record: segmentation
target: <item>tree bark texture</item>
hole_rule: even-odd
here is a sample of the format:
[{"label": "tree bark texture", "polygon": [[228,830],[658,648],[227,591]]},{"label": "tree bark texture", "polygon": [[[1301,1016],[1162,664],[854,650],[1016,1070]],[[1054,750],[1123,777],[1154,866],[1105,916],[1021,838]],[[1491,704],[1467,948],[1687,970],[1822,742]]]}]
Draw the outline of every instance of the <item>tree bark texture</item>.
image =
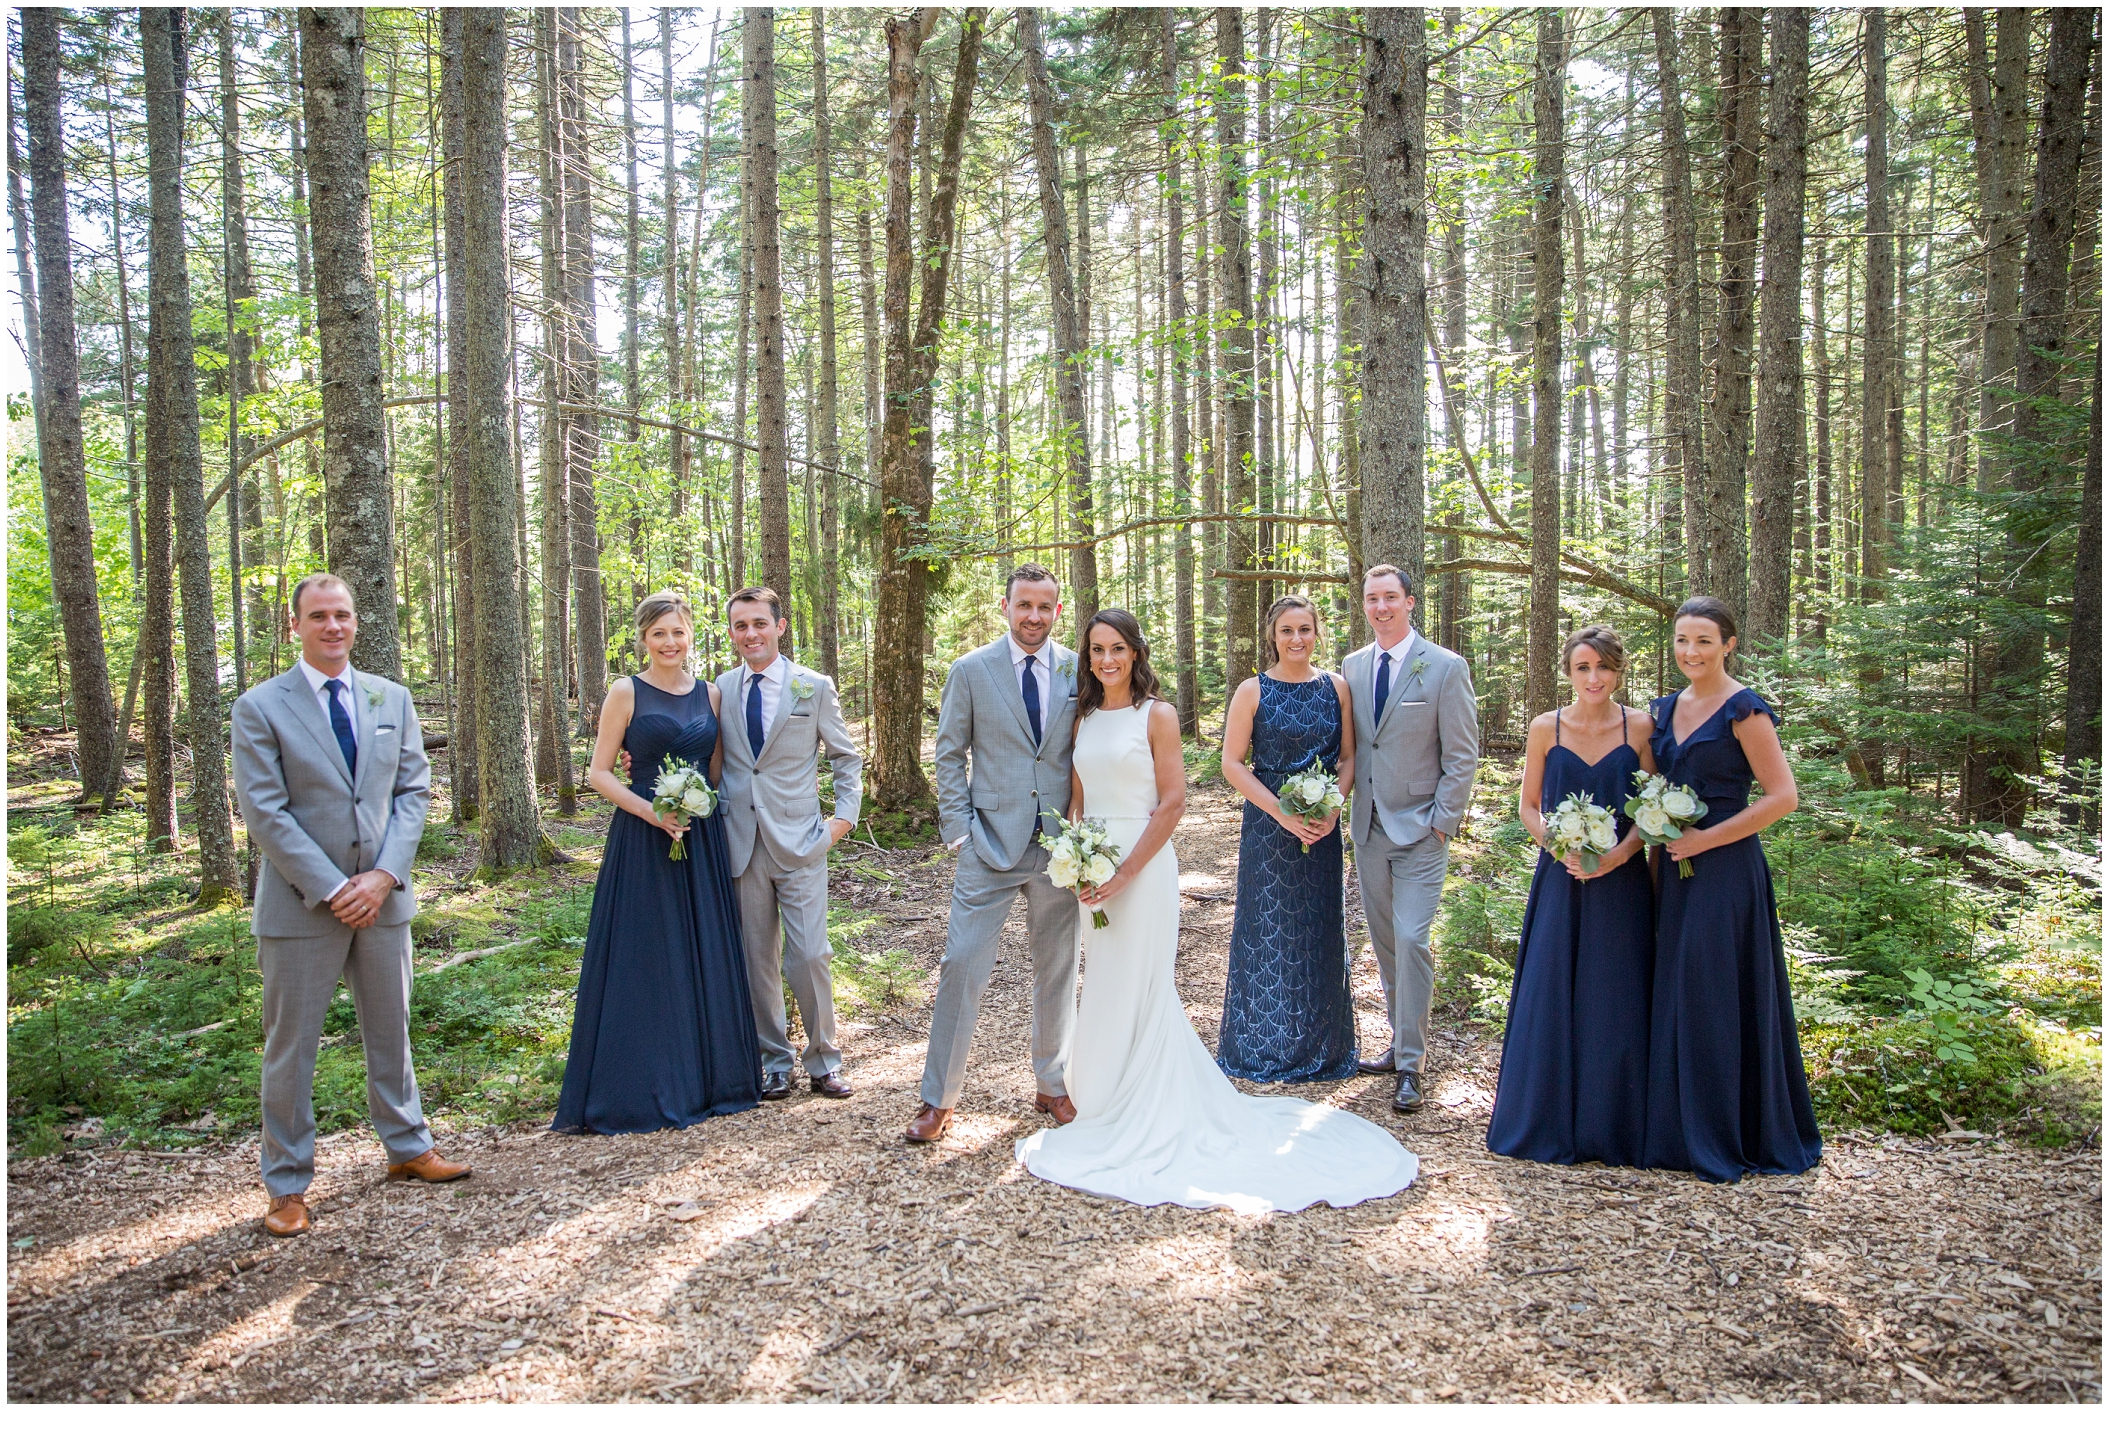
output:
[{"label": "tree bark texture", "polygon": [[815,6],[811,12],[814,74],[815,259],[817,278],[820,360],[817,403],[819,460],[826,469],[821,478],[820,543],[818,630],[821,671],[832,677],[839,676],[839,577],[840,569],[839,400],[832,187],[832,125],[830,116],[826,56],[826,12]]},{"label": "tree bark texture", "polygon": [[1681,518],[1688,591],[1710,591],[1709,556],[1699,544],[1701,529],[1694,524],[1694,508],[1706,489],[1701,400],[1704,374],[1701,341],[1702,310],[1697,257],[1697,228],[1690,167],[1690,149],[1679,74],[1676,12],[1667,8],[1652,11],[1660,97],[1662,136],[1663,283],[1665,295],[1665,370],[1664,387],[1665,457],[1677,477],[1678,497],[1665,506]]},{"label": "tree bark texture", "polygon": [[1533,408],[1531,514],[1531,573],[1526,662],[1527,712],[1534,717],[1557,706],[1555,682],[1559,644],[1559,554],[1561,535],[1559,455],[1561,420],[1561,309],[1565,278],[1561,223],[1565,207],[1564,87],[1566,72],[1564,11],[1552,7],[1538,11],[1534,116]]},{"label": "tree bark texture", "polygon": [[150,199],[149,472],[165,474],[173,509],[183,628],[188,730],[192,764],[191,810],[200,848],[200,906],[210,907],[239,890],[239,877],[227,791],[226,746],[222,729],[212,581],[205,506],[191,311],[182,210],[183,122],[187,61],[181,10],[145,10],[140,21],[147,107]]},{"label": "tree bark texture", "polygon": [[[1217,108],[1218,179],[1218,302],[1222,311],[1217,340],[1223,423],[1224,510],[1236,514],[1255,510],[1257,481],[1252,272],[1245,114],[1246,75],[1242,9],[1235,7],[1216,8],[1217,60],[1222,86]],[[1227,582],[1224,683],[1226,697],[1257,671],[1258,582],[1248,577],[1234,577]],[[1258,569],[1256,523],[1241,519],[1225,526],[1227,570],[1249,573]]]},{"label": "tree bark texture", "polygon": [[1696,509],[1687,504],[1687,522],[1698,529],[1706,560],[1708,591],[1724,600],[1739,617],[1748,607],[1748,569],[1745,512],[1751,431],[1751,394],[1754,345],[1754,277],[1759,231],[1763,11],[1725,6],[1720,12],[1720,99],[1723,180],[1714,381],[1707,434],[1706,480]]},{"label": "tree bark texture", "polygon": [[[1190,466],[1190,433],[1187,386],[1191,351],[1185,272],[1185,228],[1182,156],[1187,141],[1180,119],[1178,72],[1178,14],[1170,6],[1160,11],[1164,105],[1165,195],[1167,222],[1165,254],[1170,352],[1170,461],[1174,511],[1187,512],[1194,510]],[[1174,532],[1174,607],[1176,703],[1182,736],[1198,736],[1199,684],[1195,629],[1193,528],[1182,522]]]},{"label": "tree bark texture", "polygon": [[[787,451],[787,408],[776,107],[775,8],[746,7],[742,29],[744,122],[749,140],[748,183],[752,186],[753,244],[753,299],[756,335],[757,478],[763,583],[778,592],[788,612],[793,598]],[[786,631],[782,650],[792,651],[792,633]]]},{"label": "tree bark texture", "polygon": [[2025,6],[1995,10],[1996,59],[1987,51],[1984,10],[1964,10],[1974,142],[1972,151],[1977,179],[1985,290],[1983,329],[1979,357],[1979,486],[1984,491],[1996,490],[2004,476],[1997,446],[1983,444],[2010,427],[2013,414],[2012,394],[2019,341],[2020,277],[2026,231],[2025,176],[2030,13]]},{"label": "tree bark texture", "polygon": [[1861,598],[1868,601],[1881,600],[1888,563],[1888,429],[1895,334],[1895,250],[1892,230],[1887,139],[1886,15],[1880,8],[1864,11],[1863,56],[1866,114],[1865,123],[1866,245],[1862,369],[1860,523]]},{"label": "tree bark texture", "polygon": [[1365,561],[1400,565],[1418,589],[1424,580],[1426,479],[1427,257],[1426,31],[1422,8],[1365,7],[1361,148],[1365,182],[1361,354],[1362,392],[1360,450]]},{"label": "tree bark texture", "polygon": [[360,622],[351,662],[360,669],[403,681],[393,555],[394,517],[386,439],[379,318],[382,299],[376,287],[371,246],[364,12],[356,7],[302,7],[300,14],[306,144],[320,358],[330,569],[343,577],[354,591]]},{"label": "tree bark texture", "polygon": [[455,823],[476,821],[480,808],[477,680],[483,661],[477,645],[476,614],[479,607],[469,477],[470,454],[467,344],[472,324],[466,281],[466,124],[463,47],[465,30],[474,11],[452,6],[441,11],[441,107],[444,157],[445,291],[448,445],[447,466],[450,489],[451,598],[455,633],[455,718],[447,752]]},{"label": "tree bark texture", "polygon": [[124,755],[101,621],[88,493],[60,87],[60,10],[53,8],[22,9],[23,111],[26,130],[36,266],[37,330],[32,342],[39,352],[37,438],[53,598],[62,624],[82,795],[108,794],[119,782]]},{"label": "tree bark texture", "polygon": [[1747,631],[1753,641],[1779,642],[1788,636],[1796,489],[1805,469],[1802,333],[1802,251],[1807,152],[1809,10],[1780,6],[1770,16],[1772,60],[1765,165],[1763,282],[1760,298],[1762,336],[1759,362],[1752,478],[1752,537]]},{"label": "tree bark texture", "polygon": [[[588,98],[586,94],[580,12],[575,6],[557,11],[556,85],[567,314],[564,374],[568,401],[577,407],[597,406],[599,384],[591,159],[587,140]],[[565,414],[565,482],[569,500],[570,540],[580,735],[593,735],[607,691],[607,623],[595,478],[600,454],[600,418],[584,410],[571,410]]]}]

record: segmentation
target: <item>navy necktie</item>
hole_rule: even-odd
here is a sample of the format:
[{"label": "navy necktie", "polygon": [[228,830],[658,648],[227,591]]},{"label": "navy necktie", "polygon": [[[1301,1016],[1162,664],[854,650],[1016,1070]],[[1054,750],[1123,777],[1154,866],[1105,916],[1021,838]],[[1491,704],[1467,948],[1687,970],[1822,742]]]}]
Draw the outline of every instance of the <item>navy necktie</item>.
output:
[{"label": "navy necktie", "polygon": [[329,706],[331,724],[349,773],[356,774],[357,742],[352,722],[342,700],[342,694],[345,685],[341,679],[331,678],[324,684],[330,695]]},{"label": "navy necktie", "polygon": [[751,754],[758,759],[766,741],[763,720],[761,685],[764,673],[750,672],[746,710],[746,725]]},{"label": "navy necktie", "polygon": [[1391,655],[1388,651],[1383,653],[1375,684],[1373,720],[1380,723],[1391,687]]},{"label": "navy necktie", "polygon": [[1041,698],[1036,669],[1037,658],[1028,654],[1024,665],[1021,688],[1023,700],[1037,749],[1042,744]]}]

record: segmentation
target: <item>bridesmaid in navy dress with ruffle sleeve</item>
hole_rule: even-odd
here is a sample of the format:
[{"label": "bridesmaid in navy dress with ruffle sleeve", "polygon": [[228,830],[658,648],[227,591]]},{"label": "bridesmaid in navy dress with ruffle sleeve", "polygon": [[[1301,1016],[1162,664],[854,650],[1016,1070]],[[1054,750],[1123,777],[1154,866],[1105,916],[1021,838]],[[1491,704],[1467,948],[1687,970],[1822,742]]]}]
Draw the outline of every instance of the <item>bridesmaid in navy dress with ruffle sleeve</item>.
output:
[{"label": "bridesmaid in navy dress with ruffle sleeve", "polygon": [[1231,1077],[1268,1082],[1315,1082],[1353,1077],[1357,1067],[1355,1016],[1346,954],[1342,842],[1338,816],[1307,818],[1283,811],[1277,795],[1285,779],[1320,763],[1339,779],[1343,797],[1352,785],[1352,714],[1344,678],[1311,665],[1323,638],[1316,609],[1308,599],[1290,594],[1276,601],[1263,628],[1274,656],[1269,670],[1239,685],[1226,712],[1223,777],[1244,796],[1236,904],[1218,1049],[1218,1065]]},{"label": "bridesmaid in navy dress with ruffle sleeve", "polygon": [[[615,681],[604,704],[587,781],[615,806],[599,873],[582,962],[569,1055],[553,1128],[556,1132],[614,1134],[687,1127],[706,1118],[758,1108],[761,1070],[723,821],[717,813],[684,826],[661,822],[649,806],[652,788],[667,756],[706,768],[715,786],[721,767],[717,689],[685,670],[694,631],[689,605],[677,593],[661,592],[639,602],[635,624],[649,664],[640,676]],[[618,752],[630,756],[628,784],[614,773]],[[674,838],[686,836],[686,859],[669,859]]]},{"label": "bridesmaid in navy dress with ruffle sleeve", "polygon": [[[1734,615],[1717,599],[1697,596],[1680,607],[1674,622],[1674,655],[1689,685],[1653,704],[1655,756],[1669,781],[1690,787],[1708,806],[1702,822],[1669,844],[1660,866],[1645,1156],[1648,1167],[1691,1171],[1712,1182],[1734,1182],[1747,1173],[1798,1174],[1817,1165],[1822,1149],[1801,1056],[1771,878],[1757,833],[1797,807],[1796,787],[1778,738],[1774,708],[1724,670],[1737,638]],[[1679,877],[1678,860],[1691,861],[1692,877]],[[1753,781],[1763,790],[1756,802],[1749,797]]]},{"label": "bridesmaid in navy dress with ruffle sleeve", "polygon": [[1587,873],[1579,861],[1541,850],[1521,930],[1497,1091],[1487,1136],[1490,1152],[1547,1163],[1639,1166],[1643,1157],[1656,898],[1639,837],[1621,812],[1637,771],[1652,771],[1650,716],[1615,700],[1626,667],[1623,645],[1612,628],[1591,624],[1572,633],[1563,649],[1563,668],[1576,693],[1573,707],[1545,714],[1532,721],[1519,799],[1522,821],[1543,848],[1546,814],[1574,793],[1605,807],[1617,820],[1617,844]]}]

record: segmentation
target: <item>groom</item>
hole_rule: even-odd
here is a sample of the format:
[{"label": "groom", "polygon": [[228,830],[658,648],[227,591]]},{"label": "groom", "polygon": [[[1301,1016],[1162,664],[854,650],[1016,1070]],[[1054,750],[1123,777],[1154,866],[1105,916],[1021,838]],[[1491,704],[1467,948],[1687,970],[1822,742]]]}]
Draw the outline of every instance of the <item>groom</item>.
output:
[{"label": "groom", "polygon": [[1363,604],[1376,641],[1346,657],[1343,668],[1354,708],[1355,762],[1351,830],[1365,911],[1386,999],[1393,1040],[1388,1054],[1361,1063],[1363,1072],[1398,1074],[1393,1108],[1407,1114],[1420,1110],[1427,1030],[1434,980],[1430,933],[1448,869],[1448,848],[1468,804],[1478,761],[1476,702],[1468,665],[1461,657],[1428,641],[1411,626],[1416,599],[1411,582],[1398,566],[1379,563],[1365,573]]},{"label": "groom", "polygon": [[980,1004],[996,960],[1000,937],[1016,896],[1024,894],[1034,972],[1032,1055],[1037,1110],[1066,1125],[1077,1115],[1066,1093],[1065,1075],[1075,1014],[1078,908],[1073,894],[1057,888],[1044,874],[1050,857],[1040,841],[1042,827],[1066,815],[1069,804],[1077,655],[1050,640],[1060,609],[1057,579],[1046,567],[1027,562],[1010,573],[1002,606],[1009,634],[955,661],[945,681],[934,756],[942,837],[958,856],[948,930],[921,1088],[922,1107],[904,1135],[913,1143],[933,1143],[947,1134],[962,1087]]}]

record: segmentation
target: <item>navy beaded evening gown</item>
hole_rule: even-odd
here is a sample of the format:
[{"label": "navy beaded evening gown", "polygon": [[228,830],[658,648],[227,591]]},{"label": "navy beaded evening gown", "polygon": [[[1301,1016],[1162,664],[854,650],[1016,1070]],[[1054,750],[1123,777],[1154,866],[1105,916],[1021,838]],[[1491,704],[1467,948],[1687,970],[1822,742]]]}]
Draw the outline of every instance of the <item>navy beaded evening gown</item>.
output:
[{"label": "navy beaded evening gown", "polygon": [[[717,814],[690,824],[685,861],[672,861],[668,834],[626,811],[617,811],[610,826],[594,896],[579,982],[570,1050],[553,1130],[570,1133],[626,1133],[685,1127],[707,1118],[758,1107],[761,1070],[723,821]],[[702,680],[683,696],[663,691],[635,677],[635,707],[622,744],[631,757],[632,790],[649,795],[667,755],[706,768],[717,744],[719,724]]]},{"label": "navy beaded evening gown", "polygon": [[[1493,1153],[1560,1165],[1593,1160],[1617,1166],[1638,1166],[1643,1157],[1656,902],[1644,852],[1584,883],[1573,878],[1562,862],[1541,849],[1522,926],[1497,1091],[1486,1142]],[[1555,712],[1555,745],[1546,753],[1540,803],[1548,813],[1570,794],[1580,794],[1613,812],[1622,840],[1632,825],[1621,813],[1640,762],[1635,748],[1625,740],[1592,766],[1559,741],[1559,718]]]},{"label": "navy beaded evening gown", "polygon": [[[1734,1182],[1746,1173],[1799,1174],[1817,1165],[1822,1148],[1801,1057],[1772,882],[1758,835],[1694,856],[1692,877],[1684,879],[1666,854],[1660,861],[1645,1156],[1648,1167],[1691,1171],[1712,1182]],[[1731,724],[1759,711],[1778,720],[1773,708],[1745,687],[1679,741],[1673,731],[1677,693],[1653,703],[1655,758],[1670,782],[1690,786],[1709,807],[1700,825],[1714,827],[1747,807],[1754,774]]]},{"label": "navy beaded evening gown", "polygon": [[[1217,1061],[1229,1076],[1267,1082],[1302,1082],[1345,1079],[1356,1072],[1355,1020],[1345,949],[1342,830],[1337,826],[1305,853],[1300,841],[1248,800],[1243,809],[1236,905]],[[1262,783],[1277,792],[1286,778],[1319,762],[1337,775],[1343,721],[1333,677],[1323,673],[1305,683],[1282,683],[1262,673],[1252,736],[1252,769]]]}]

